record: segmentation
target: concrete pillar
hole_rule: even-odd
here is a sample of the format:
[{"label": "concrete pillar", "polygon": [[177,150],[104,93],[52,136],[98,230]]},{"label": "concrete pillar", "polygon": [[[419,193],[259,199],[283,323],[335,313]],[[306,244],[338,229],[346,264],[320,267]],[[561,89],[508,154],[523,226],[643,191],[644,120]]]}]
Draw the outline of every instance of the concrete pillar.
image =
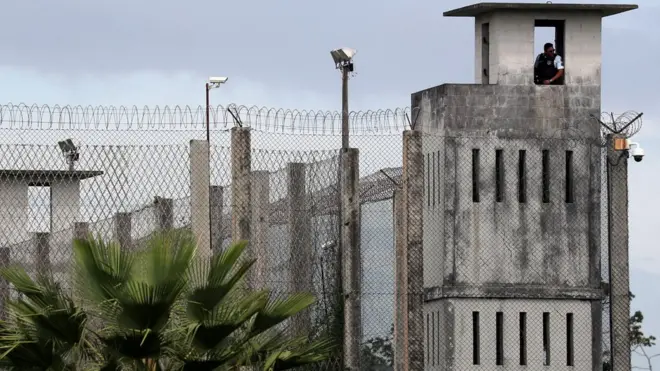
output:
[{"label": "concrete pillar", "polygon": [[231,128],[231,145],[232,181],[231,185],[232,207],[232,225],[231,234],[232,241],[251,240],[251,230],[250,226],[251,218],[251,138],[249,128],[237,127]]},{"label": "concrete pillar", "polygon": [[610,331],[612,354],[611,353],[612,369],[616,371],[630,370],[631,362],[629,331],[630,304],[629,265],[628,199],[628,160],[624,151],[615,151],[613,144],[614,136],[608,135],[607,162],[608,212],[608,229],[610,284]]},{"label": "concrete pillar", "polygon": [[202,256],[211,256],[210,245],[210,174],[209,151],[209,142],[201,140],[190,140],[190,187],[191,209],[191,229],[197,241],[198,254]]},{"label": "concrete pillar", "polygon": [[71,229],[73,222],[81,219],[80,206],[80,181],[77,179],[68,179],[60,181],[53,181],[50,186],[51,210],[50,214],[51,226],[51,232],[56,232]]},{"label": "concrete pillar", "polygon": [[405,245],[405,232],[403,194],[402,190],[398,188],[394,190],[393,199],[395,230],[395,301],[394,324],[394,370],[399,371],[404,369],[405,330],[407,307],[406,292],[407,282]]},{"label": "concrete pillar", "polygon": [[131,220],[132,216],[131,213],[119,212],[114,215],[114,237],[113,235],[114,240],[118,242],[122,249],[131,249],[132,245],[132,225]]},{"label": "concrete pillar", "polygon": [[50,252],[50,233],[34,233],[35,249],[35,267],[34,265],[35,272],[41,272],[45,273],[51,271]]},{"label": "concrete pillar", "polygon": [[86,222],[78,222],[74,223],[74,234],[73,238],[78,239],[84,239],[88,238],[89,234],[89,224]]},{"label": "concrete pillar", "polygon": [[250,280],[254,288],[261,289],[266,287],[268,260],[267,252],[269,241],[269,234],[270,194],[269,190],[270,186],[270,173],[267,171],[253,171],[251,183],[252,191],[252,219],[251,226],[252,238],[250,243],[252,251],[256,260],[252,270]]},{"label": "concrete pillar", "polygon": [[157,196],[154,201],[154,205],[156,217],[157,229],[161,231],[169,230],[174,227],[173,223],[174,219],[173,200],[169,198],[163,198]]},{"label": "concrete pillar", "polygon": [[[5,303],[10,297],[10,287],[8,282],[4,279],[0,277],[0,318],[6,319],[7,314],[6,311],[6,307]],[[0,250],[0,268],[6,267],[10,265],[10,248],[2,247]]]},{"label": "concrete pillar", "polygon": [[341,158],[340,186],[341,208],[342,286],[344,301],[344,369],[354,371],[361,370],[360,361],[362,334],[361,305],[361,229],[360,224],[361,220],[359,186],[359,150],[355,148],[342,149]]},{"label": "concrete pillar", "polygon": [[[307,212],[307,204],[305,179],[305,163],[287,163],[288,185],[288,217],[291,267],[289,268],[291,288],[291,293],[311,293],[312,269],[311,223],[310,216]],[[305,310],[294,317],[292,322],[294,334],[299,335],[307,334],[311,328],[311,315],[309,310]]]},{"label": "concrete pillar", "polygon": [[0,246],[10,246],[25,241],[29,238],[28,225],[28,185],[20,179],[10,178],[5,179],[0,179]]},{"label": "concrete pillar", "polygon": [[223,224],[223,204],[224,190],[222,186],[211,186],[211,203],[210,201],[211,209],[211,246],[213,255],[222,252],[222,244],[224,239],[222,226]]},{"label": "concrete pillar", "polygon": [[404,370],[411,370],[420,371],[424,369],[424,323],[423,306],[424,302],[423,279],[423,243],[424,169],[424,158],[422,148],[422,131],[404,131],[403,142],[403,186],[402,190],[403,198],[404,245],[406,263],[405,272],[406,285],[405,289],[406,305],[406,317],[403,331],[405,335],[403,347],[404,353]]}]

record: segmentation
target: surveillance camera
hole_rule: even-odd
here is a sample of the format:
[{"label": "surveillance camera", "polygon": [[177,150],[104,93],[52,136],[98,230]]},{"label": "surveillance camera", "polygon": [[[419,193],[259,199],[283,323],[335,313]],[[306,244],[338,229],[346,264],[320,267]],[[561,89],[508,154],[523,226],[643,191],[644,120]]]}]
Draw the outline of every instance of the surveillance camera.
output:
[{"label": "surveillance camera", "polygon": [[225,83],[228,79],[228,77],[210,77],[209,80],[210,83],[215,84],[221,84]]},{"label": "surveillance camera", "polygon": [[631,155],[636,162],[641,162],[644,156],[644,149],[637,143],[632,142],[629,146]]}]

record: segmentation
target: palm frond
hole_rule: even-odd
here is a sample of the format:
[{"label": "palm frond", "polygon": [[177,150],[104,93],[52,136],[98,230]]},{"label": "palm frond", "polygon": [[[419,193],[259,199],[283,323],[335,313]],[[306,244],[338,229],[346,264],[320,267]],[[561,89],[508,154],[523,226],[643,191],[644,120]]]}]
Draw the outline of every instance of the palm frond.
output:
[{"label": "palm frond", "polygon": [[335,342],[330,339],[321,339],[308,344],[304,337],[295,340],[280,349],[273,351],[264,363],[264,370],[273,371],[277,371],[286,370],[320,362],[329,359],[329,358],[336,346]]},{"label": "palm frond", "polygon": [[131,274],[134,262],[134,255],[121,248],[118,243],[114,242],[107,243],[100,239],[94,239],[90,237],[89,239],[75,239],[73,245],[80,288],[92,301],[99,304],[116,298],[118,292]]},{"label": "palm frond", "polygon": [[188,316],[197,321],[203,321],[206,314],[210,312],[237,288],[237,284],[243,279],[245,275],[255,262],[255,260],[242,261],[237,266],[236,264],[247,246],[247,241],[241,241],[233,244],[221,254],[213,257],[209,264],[205,261],[198,261],[192,265],[190,272],[190,279],[191,285],[188,297]]},{"label": "palm frond", "polygon": [[304,293],[298,293],[286,298],[280,298],[270,301],[263,311],[259,312],[255,319],[251,330],[251,334],[254,335],[258,334],[275,326],[305,309],[314,303],[315,299],[313,295]]}]

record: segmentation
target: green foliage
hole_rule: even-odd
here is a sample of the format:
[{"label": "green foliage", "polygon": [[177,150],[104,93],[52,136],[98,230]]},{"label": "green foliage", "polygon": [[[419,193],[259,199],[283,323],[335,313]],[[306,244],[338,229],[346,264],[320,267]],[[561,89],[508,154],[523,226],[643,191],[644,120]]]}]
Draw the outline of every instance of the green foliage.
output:
[{"label": "green foliage", "polygon": [[393,346],[394,326],[392,325],[387,336],[370,338],[363,346],[361,363],[364,370],[393,370],[394,352]]},{"label": "green foliage", "polygon": [[250,291],[244,288],[244,277],[255,261],[240,258],[248,245],[245,240],[235,244],[221,254],[210,258],[197,258],[195,241],[191,233],[170,231],[151,237],[143,251],[126,251],[115,244],[92,238],[74,241],[76,296],[60,288],[50,275],[44,274],[32,279],[22,267],[11,267],[0,270],[0,275],[14,286],[21,295],[18,299],[8,301],[8,317],[0,326],[0,367],[15,370],[150,370],[225,370],[244,365],[258,366],[266,370],[284,370],[326,360],[335,348],[331,337],[309,341],[308,336],[289,338],[280,328],[285,321],[314,303],[313,295],[298,293],[286,298],[277,297],[265,290]]}]

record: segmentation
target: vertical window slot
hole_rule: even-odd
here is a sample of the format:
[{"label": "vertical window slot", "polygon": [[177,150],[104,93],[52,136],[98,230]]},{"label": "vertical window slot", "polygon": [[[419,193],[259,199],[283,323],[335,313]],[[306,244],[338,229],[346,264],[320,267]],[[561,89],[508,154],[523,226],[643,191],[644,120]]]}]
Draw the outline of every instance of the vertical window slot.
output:
[{"label": "vertical window slot", "polygon": [[504,172],[504,165],[503,150],[499,149],[496,152],[496,168],[495,174],[496,180],[495,178],[496,188],[496,202],[502,202],[504,197],[504,179],[505,181]]},{"label": "vertical window slot", "polygon": [[473,149],[472,152],[472,190],[473,202],[480,202],[479,187],[479,169],[480,165],[479,156],[479,149]]},{"label": "vertical window slot", "polygon": [[565,166],[565,199],[566,203],[574,203],[574,178],[573,173],[574,175],[573,156],[573,151],[566,151],[565,158],[566,163]]},{"label": "vertical window slot", "polygon": [[526,203],[527,199],[527,184],[526,180],[527,176],[526,171],[526,150],[519,150],[518,169],[518,201],[521,203]]},{"label": "vertical window slot", "polygon": [[550,203],[550,175],[549,170],[550,172],[549,165],[549,150],[543,150],[542,153],[542,203]]},{"label": "vertical window slot", "polygon": [[543,315],[543,365],[548,366],[550,365],[551,358],[550,349],[550,312],[544,312]]},{"label": "vertical window slot", "polygon": [[527,313],[522,311],[519,315],[519,337],[520,359],[520,365],[527,365]]},{"label": "vertical window slot", "polygon": [[432,189],[433,190],[432,203],[435,208],[436,204],[436,154],[437,153],[433,152],[432,157],[432,180],[433,184]]},{"label": "vertical window slot", "polygon": [[472,348],[473,346],[473,365],[480,365],[480,329],[479,312],[472,312],[472,328],[473,332],[472,337],[473,343]]},{"label": "vertical window slot", "polygon": [[496,365],[503,365],[504,353],[504,349],[503,318],[503,312],[497,312],[496,315]]},{"label": "vertical window slot", "polygon": [[574,328],[573,313],[567,313],[566,318],[566,333],[567,337],[566,341],[567,347],[567,366],[574,366]]},{"label": "vertical window slot", "polygon": [[427,187],[426,185],[427,199],[427,206],[431,207],[431,188],[430,190],[431,185],[430,176],[431,178],[431,173],[430,164],[431,166],[430,159],[430,154],[427,153],[426,160],[427,170],[426,168],[427,181],[426,179]]}]

